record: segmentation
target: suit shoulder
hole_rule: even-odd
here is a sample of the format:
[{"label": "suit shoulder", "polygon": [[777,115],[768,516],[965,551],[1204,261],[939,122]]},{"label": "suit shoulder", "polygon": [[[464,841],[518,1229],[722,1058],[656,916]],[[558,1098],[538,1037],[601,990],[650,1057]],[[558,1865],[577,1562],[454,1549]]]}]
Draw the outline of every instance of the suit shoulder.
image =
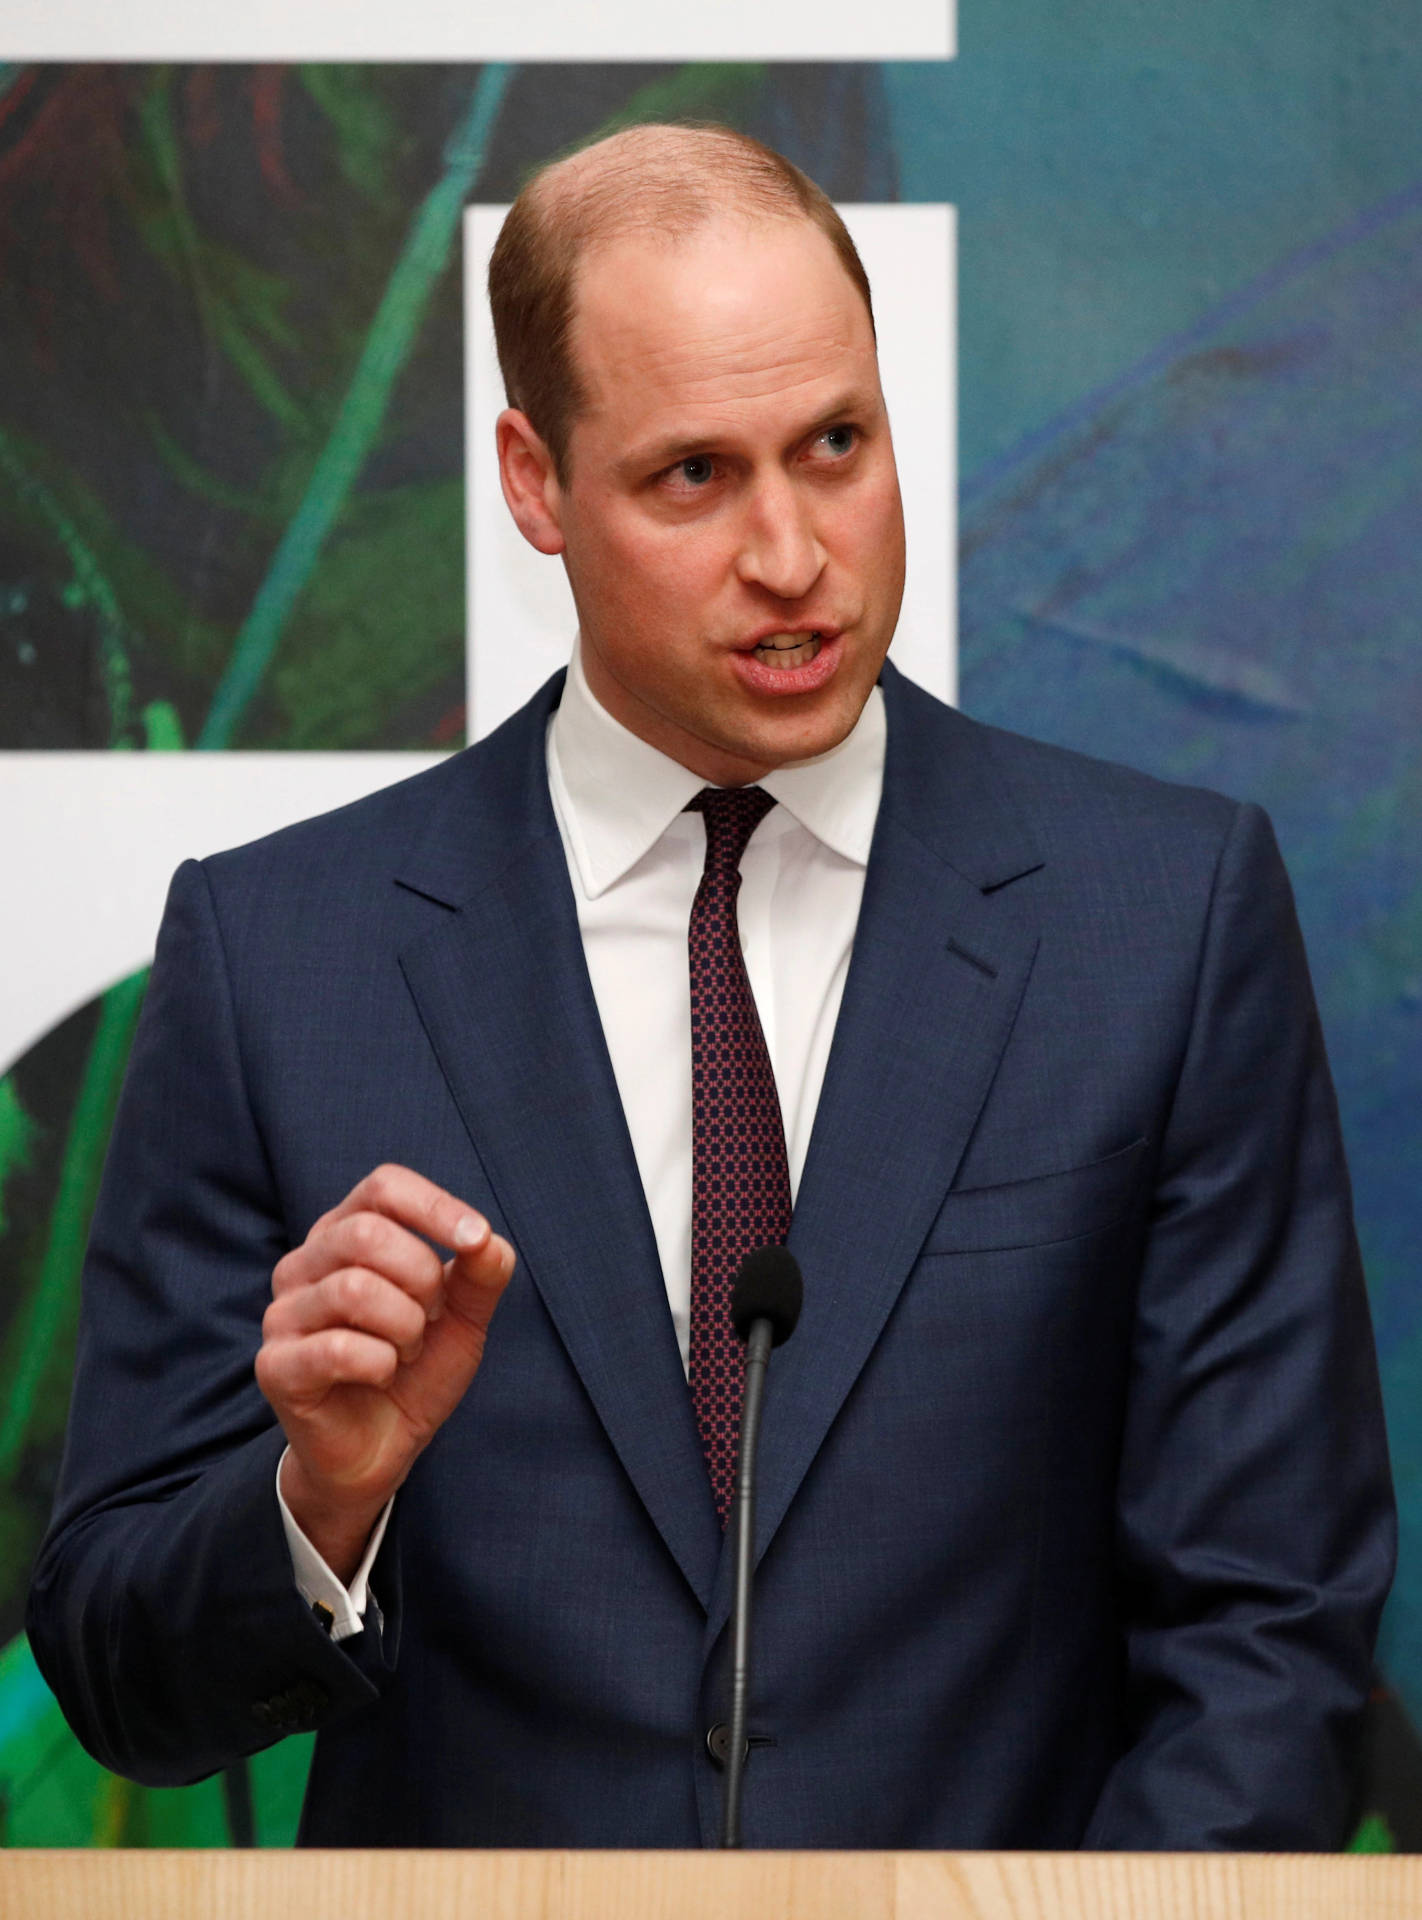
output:
[{"label": "suit shoulder", "polygon": [[1242,827],[1246,843],[1272,847],[1272,836],[1261,810],[1200,787],[1171,783],[1147,773],[975,720],[894,676],[884,797],[906,827],[974,882],[990,891],[1014,876],[1039,871],[1045,884],[1084,899],[1111,894],[1135,899],[1168,898],[1195,912],[1210,896],[1227,846]]},{"label": "suit shoulder", "polygon": [[359,799],[203,861],[202,866],[214,891],[228,897],[289,895],[333,898],[385,888],[398,872],[415,886],[449,902],[460,897],[472,874],[488,873],[516,855],[527,835],[553,829],[543,753],[547,724],[561,691],[562,674],[554,675],[525,706],[475,745]]},{"label": "suit shoulder", "polygon": [[463,780],[468,749],[434,765],[341,805],[202,859],[201,863],[214,885],[223,888],[294,879],[330,871],[336,862],[348,876],[372,866],[387,870]]},{"label": "suit shoulder", "polygon": [[1200,835],[1216,844],[1230,832],[1240,810],[1240,802],[1203,787],[1169,781],[1141,770],[985,722],[953,708],[898,676],[894,703],[918,747],[919,764],[931,763],[946,771],[952,785],[987,783],[1012,804],[1025,826],[1046,839],[1114,829],[1134,834],[1153,826],[1161,831]]},{"label": "suit shoulder", "polygon": [[1248,815],[1272,848],[1272,832],[1260,812],[1212,790],[1164,780],[1134,768],[976,722],[968,724],[981,727],[985,749],[1057,884],[1086,898],[1111,897],[1170,904],[1194,917],[1213,895],[1228,846]]},{"label": "suit shoulder", "polygon": [[1022,800],[1050,820],[1062,808],[1073,825],[1096,819],[1104,825],[1116,819],[1124,823],[1158,822],[1162,828],[1198,832],[1216,840],[1230,831],[1241,803],[1216,791],[1186,783],[1170,781],[1136,768],[964,717],[967,724],[981,733],[986,751]]}]

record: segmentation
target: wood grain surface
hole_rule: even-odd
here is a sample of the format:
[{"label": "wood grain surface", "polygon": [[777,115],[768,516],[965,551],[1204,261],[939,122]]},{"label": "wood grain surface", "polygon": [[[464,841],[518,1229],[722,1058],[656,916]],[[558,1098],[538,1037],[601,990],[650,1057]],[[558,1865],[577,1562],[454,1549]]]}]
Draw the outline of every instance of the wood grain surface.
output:
[{"label": "wood grain surface", "polygon": [[317,1920],[639,1920],[723,1920],[734,1910],[766,1920],[1398,1920],[1422,1920],[1422,1857],[1029,1854],[1025,1853],[582,1853],[17,1851],[0,1854],[0,1920]]}]

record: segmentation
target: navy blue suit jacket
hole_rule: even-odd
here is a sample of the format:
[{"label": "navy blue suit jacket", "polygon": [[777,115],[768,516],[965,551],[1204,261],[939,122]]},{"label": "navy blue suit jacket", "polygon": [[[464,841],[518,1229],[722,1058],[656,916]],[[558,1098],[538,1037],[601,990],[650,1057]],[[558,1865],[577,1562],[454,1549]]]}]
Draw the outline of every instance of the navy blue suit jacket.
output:
[{"label": "navy blue suit jacket", "polygon": [[[1340,1839],[1347,1757],[1391,1565],[1393,1522],[1376,1372],[1330,1085],[1286,877],[1260,811],[992,731],[944,708],[887,668],[888,762],[857,940],[790,1237],[807,1279],[801,1328],[774,1363],[763,1435],[754,1732],[745,1822],[749,1846],[1317,1847]],[[313,1843],[696,1846],[716,1837],[720,1785],[704,1737],[724,1711],[729,1560],[713,1512],[646,1207],[591,992],[542,757],[557,682],[483,745],[351,808],[181,871],[174,883],[92,1238],[69,1451],[30,1610],[35,1653],[84,1741],[110,1766],[160,1784],[196,1778],[300,1725],[320,1728],[302,1832]],[[331,1644],[295,1593],[272,1486],[282,1440],[251,1373],[273,1262],[373,1165],[405,1162],[484,1210],[521,1256],[473,1388],[409,1476],[373,1576],[379,1611],[354,1642]]]}]

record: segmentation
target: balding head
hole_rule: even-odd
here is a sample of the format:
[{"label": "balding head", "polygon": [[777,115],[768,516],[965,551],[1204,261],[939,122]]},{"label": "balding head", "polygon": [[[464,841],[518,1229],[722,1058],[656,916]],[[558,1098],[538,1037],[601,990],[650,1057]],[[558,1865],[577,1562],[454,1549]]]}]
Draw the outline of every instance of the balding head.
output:
[{"label": "balding head", "polygon": [[523,412],[548,447],[561,482],[568,483],[570,430],[589,400],[577,363],[574,335],[577,271],[591,250],[631,237],[643,237],[649,246],[672,247],[716,219],[733,218],[750,223],[806,219],[826,235],[873,319],[869,284],[855,247],[831,201],[808,177],[772,149],[731,129],[653,124],[628,128],[543,169],[524,186],[504,223],[489,264],[489,291],[499,360],[509,404]]}]

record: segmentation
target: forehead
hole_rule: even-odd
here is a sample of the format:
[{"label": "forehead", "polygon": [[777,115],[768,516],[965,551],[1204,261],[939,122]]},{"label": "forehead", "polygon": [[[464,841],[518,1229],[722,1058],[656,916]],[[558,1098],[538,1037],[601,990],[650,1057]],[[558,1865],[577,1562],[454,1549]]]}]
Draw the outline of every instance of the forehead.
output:
[{"label": "forehead", "polygon": [[865,304],[826,235],[807,220],[721,218],[672,243],[646,235],[625,236],[598,246],[584,262],[575,291],[573,347],[590,402],[580,425],[619,435],[681,425],[684,416],[742,414],[812,403],[817,388],[879,387],[873,334]]}]

